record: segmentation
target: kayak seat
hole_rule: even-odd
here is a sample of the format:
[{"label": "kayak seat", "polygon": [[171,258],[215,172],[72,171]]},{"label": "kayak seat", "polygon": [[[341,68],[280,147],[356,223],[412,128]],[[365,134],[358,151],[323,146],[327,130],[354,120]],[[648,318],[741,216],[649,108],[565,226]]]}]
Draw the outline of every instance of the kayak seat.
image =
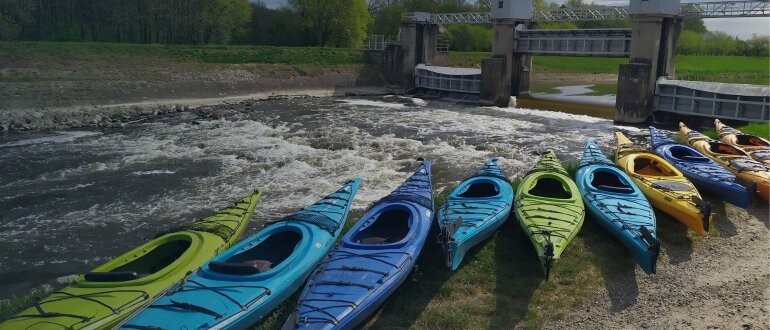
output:
[{"label": "kayak seat", "polygon": [[209,263],[209,269],[219,273],[237,275],[250,275],[265,272],[272,269],[272,262],[265,260],[248,260],[241,263],[219,262],[214,261]]},{"label": "kayak seat", "polygon": [[634,191],[631,187],[620,180],[616,174],[602,170],[593,172],[593,179],[591,185],[602,190],[613,192],[624,193],[631,193]]},{"label": "kayak seat", "polygon": [[406,237],[410,229],[410,213],[406,210],[399,208],[394,208],[385,211],[380,214],[374,222],[367,226],[356,234],[351,240],[363,244],[383,244],[399,242]]},{"label": "kayak seat", "polygon": [[272,234],[254,246],[229,258],[220,264],[217,264],[211,267],[214,262],[211,262],[209,268],[214,271],[223,273],[245,271],[266,271],[277,266],[292,255],[302,239],[302,235],[298,232],[291,230],[286,230]]},{"label": "kayak seat", "polygon": [[133,272],[139,274],[153,274],[163,269],[178,259],[181,255],[185,253],[190,246],[190,241],[182,239],[170,241],[157,246],[148,252],[129,262],[104,273],[118,273]]},{"label": "kayak seat", "polygon": [[93,282],[118,282],[134,280],[141,278],[141,277],[137,272],[129,271],[119,271],[117,272],[89,272],[84,275],[85,280]]},{"label": "kayak seat", "polygon": [[565,190],[564,186],[562,182],[552,178],[544,177],[537,180],[535,187],[534,187],[528,191],[529,194],[542,197],[554,198],[563,199],[568,199],[572,197],[572,192]]},{"label": "kayak seat", "polygon": [[655,176],[673,176],[676,174],[674,172],[665,167],[661,167],[657,161],[648,158],[638,157],[634,159],[634,172],[642,175]]},{"label": "kayak seat", "polygon": [[368,237],[359,241],[359,243],[368,244],[382,244],[390,242],[388,238],[376,237]]},{"label": "kayak seat", "polygon": [[755,136],[751,135],[738,135],[737,134],[736,139],[737,144],[743,145],[754,146],[770,146],[767,142]]},{"label": "kayak seat", "polygon": [[493,197],[498,195],[499,191],[498,186],[490,182],[476,182],[467,187],[467,188],[463,193],[458,195],[459,197],[470,198],[474,198]]},{"label": "kayak seat", "polygon": [[727,144],[716,142],[711,142],[710,145],[710,151],[721,154],[730,155],[747,156],[747,154],[734,147]]}]

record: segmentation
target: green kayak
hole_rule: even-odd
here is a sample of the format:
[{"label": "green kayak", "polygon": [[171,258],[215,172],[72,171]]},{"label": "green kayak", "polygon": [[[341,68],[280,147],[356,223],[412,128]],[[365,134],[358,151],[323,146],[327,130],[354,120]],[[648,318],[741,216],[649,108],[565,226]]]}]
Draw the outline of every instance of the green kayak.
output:
[{"label": "green kayak", "polygon": [[243,232],[263,192],[256,191],[250,195],[213,215],[195,222],[190,225],[165,232],[151,241],[112,260],[79,277],[74,283],[0,323],[0,329],[106,329],[114,327],[120,321],[139,311],[160,296],[176,283],[210,259],[233,244]]},{"label": "green kayak", "polygon": [[585,208],[580,194],[575,183],[571,180],[552,150],[548,150],[541,158],[537,164],[525,177],[520,184],[516,194],[514,203],[515,213],[523,230],[529,237],[538,255],[546,277],[549,278],[551,266],[557,261],[568,244],[579,231],[584,220]]}]

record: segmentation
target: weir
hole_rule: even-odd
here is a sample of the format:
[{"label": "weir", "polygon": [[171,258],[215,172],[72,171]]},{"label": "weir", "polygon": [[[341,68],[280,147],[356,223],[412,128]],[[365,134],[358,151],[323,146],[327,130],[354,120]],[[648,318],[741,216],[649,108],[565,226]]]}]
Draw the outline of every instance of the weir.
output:
[{"label": "weir", "polygon": [[[385,47],[382,62],[385,75],[391,82],[400,85],[405,93],[415,88],[477,95],[480,105],[508,106],[512,96],[518,96],[529,91],[532,68],[532,56],[537,55],[627,57],[630,62],[619,66],[615,121],[622,123],[641,123],[653,118],[668,118],[664,113],[672,114],[724,118],[746,121],[766,121],[770,115],[770,96],[767,88],[750,88],[743,85],[687,82],[674,83],[675,71],[674,59],[676,46],[681,31],[683,17],[756,17],[770,15],[770,2],[757,0],[696,3],[682,3],[678,0],[630,0],[629,7],[596,6],[578,9],[564,8],[543,11],[534,10],[532,0],[492,0],[490,13],[412,13],[405,15],[400,32],[400,43]],[[446,49],[439,49],[440,25],[453,23],[476,24],[491,24],[493,37],[491,58],[482,60],[481,69],[467,69],[441,68],[447,61]],[[537,22],[606,20],[608,19],[631,19],[631,29],[601,29],[537,30]],[[705,97],[712,97],[712,105],[708,107]],[[690,110],[683,110],[684,104],[690,104]],[[728,111],[729,105],[738,110]]]}]

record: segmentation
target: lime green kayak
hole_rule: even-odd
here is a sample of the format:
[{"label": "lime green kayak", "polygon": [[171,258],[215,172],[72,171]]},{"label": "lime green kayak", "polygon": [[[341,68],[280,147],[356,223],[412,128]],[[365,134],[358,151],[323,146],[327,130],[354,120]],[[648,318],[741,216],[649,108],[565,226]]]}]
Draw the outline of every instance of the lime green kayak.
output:
[{"label": "lime green kayak", "polygon": [[515,213],[523,230],[529,237],[538,255],[546,277],[549,277],[551,267],[560,257],[566,247],[572,239],[579,231],[584,220],[585,208],[580,194],[576,185],[561,165],[553,151],[549,150],[541,158],[533,170],[527,173],[518,188],[514,203]]},{"label": "lime green kayak", "polygon": [[0,329],[103,329],[112,328],[120,321],[141,310],[194,270],[219,253],[234,244],[245,228],[263,192],[256,191],[250,195],[213,215],[195,222],[190,225],[165,232],[155,239],[112,260],[79,277],[73,284],[51,295],[0,324]]}]

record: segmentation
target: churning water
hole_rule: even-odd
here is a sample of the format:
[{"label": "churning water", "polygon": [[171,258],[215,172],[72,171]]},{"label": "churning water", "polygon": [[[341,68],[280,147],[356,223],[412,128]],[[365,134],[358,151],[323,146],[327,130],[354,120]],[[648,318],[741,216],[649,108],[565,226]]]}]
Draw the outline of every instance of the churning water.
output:
[{"label": "churning water", "polygon": [[352,221],[369,205],[399,185],[411,172],[419,156],[434,161],[433,175],[436,194],[474,172],[488,156],[497,155],[509,177],[520,177],[537,161],[537,152],[553,147],[563,162],[578,160],[587,137],[594,137],[604,147],[614,145],[612,120],[528,109],[480,108],[393,96],[377,98],[335,99],[301,99],[258,102],[250,106],[220,107],[212,110],[218,119],[196,119],[197,113],[175,113],[148,123],[137,123],[118,129],[41,132],[0,137],[0,299],[63,276],[81,273],[150,239],[156,233],[209,214],[259,187],[266,189],[245,236],[258,231],[264,221],[287,215],[331,192],[349,178],[360,177],[365,181],[356,199]]}]

